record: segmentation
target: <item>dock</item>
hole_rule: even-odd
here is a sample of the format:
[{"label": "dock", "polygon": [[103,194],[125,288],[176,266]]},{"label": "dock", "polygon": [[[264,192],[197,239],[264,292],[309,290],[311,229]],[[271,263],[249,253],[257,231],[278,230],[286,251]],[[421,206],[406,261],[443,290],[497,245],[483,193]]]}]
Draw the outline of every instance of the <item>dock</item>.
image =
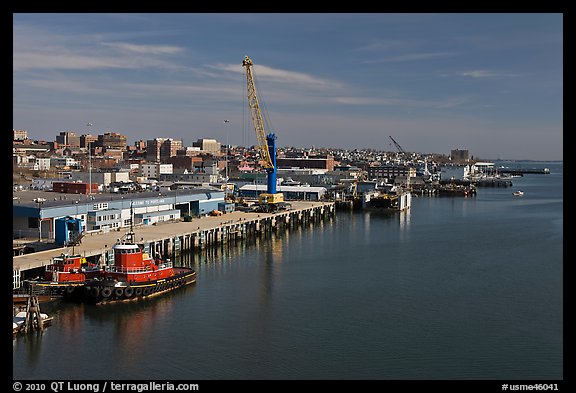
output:
[{"label": "dock", "polygon": [[499,168],[498,171],[503,174],[505,174],[516,175],[521,176],[525,174],[550,174],[550,169],[548,168]]},{"label": "dock", "polygon": [[41,313],[40,308],[40,302],[38,296],[31,293],[25,297],[26,301],[24,306],[16,302],[13,305],[13,336],[20,334],[26,334],[35,331],[43,331],[45,327],[51,324],[53,317],[46,315],[48,314]]},{"label": "dock", "polygon": [[[305,201],[292,201],[292,209],[273,213],[263,213],[235,211],[218,216],[195,218],[190,221],[171,221],[154,225],[146,225],[134,227],[136,241],[140,244],[144,244],[146,250],[153,255],[169,256],[182,251],[192,251],[230,242],[236,242],[271,232],[283,231],[295,226],[320,221],[335,215],[335,202]],[[82,243],[74,247],[74,253],[79,254],[87,258],[106,260],[110,254],[113,246],[124,234],[128,228],[120,228],[106,233],[86,234],[83,238]],[[65,247],[16,256],[13,257],[14,281],[18,280],[24,272],[50,265],[53,258],[59,256],[63,253],[71,253],[73,247]]]}]

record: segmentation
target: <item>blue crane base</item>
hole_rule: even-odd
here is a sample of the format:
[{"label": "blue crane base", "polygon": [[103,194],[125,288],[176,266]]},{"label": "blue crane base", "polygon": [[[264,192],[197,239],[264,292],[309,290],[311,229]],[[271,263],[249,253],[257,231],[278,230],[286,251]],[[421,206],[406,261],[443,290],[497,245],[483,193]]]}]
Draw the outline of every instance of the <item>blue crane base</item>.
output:
[{"label": "blue crane base", "polygon": [[267,194],[276,194],[277,176],[276,153],[276,135],[273,133],[269,133],[266,138],[269,153],[273,166],[273,167],[267,170],[268,175],[267,176]]}]

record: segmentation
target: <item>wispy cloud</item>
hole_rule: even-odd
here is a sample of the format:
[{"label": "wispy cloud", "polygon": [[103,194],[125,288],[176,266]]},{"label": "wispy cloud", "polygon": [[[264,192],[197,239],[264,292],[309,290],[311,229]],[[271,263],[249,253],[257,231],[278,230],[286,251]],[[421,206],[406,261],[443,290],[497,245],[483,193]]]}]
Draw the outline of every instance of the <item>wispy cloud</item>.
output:
[{"label": "wispy cloud", "polygon": [[333,102],[346,105],[361,105],[392,106],[416,108],[426,108],[445,109],[459,106],[468,102],[468,99],[459,97],[446,99],[434,100],[421,100],[415,99],[393,98],[369,97],[349,97],[342,96],[340,97],[334,97]]},{"label": "wispy cloud", "polygon": [[[254,74],[260,82],[270,82],[293,83],[317,87],[339,87],[340,83],[321,78],[304,73],[274,68],[263,65],[254,65]],[[217,64],[208,66],[210,68],[221,71],[236,73],[244,73],[245,69],[237,64]]]},{"label": "wispy cloud", "polygon": [[412,49],[424,44],[425,42],[422,40],[406,39],[379,39],[374,39],[369,43],[358,48],[357,50],[362,51],[366,51],[381,52],[401,49],[406,50],[407,47]]},{"label": "wispy cloud", "polygon": [[386,57],[380,59],[368,60],[363,63],[369,64],[376,63],[389,63],[406,62],[428,60],[448,57],[457,55],[455,52],[448,52],[445,51],[441,52],[432,52],[416,53],[412,53]]},{"label": "wispy cloud", "polygon": [[166,54],[169,55],[181,53],[185,51],[183,48],[177,46],[163,45],[141,45],[122,42],[104,42],[100,45],[106,46],[124,51],[142,54],[162,55]]},{"label": "wispy cloud", "polygon": [[474,70],[464,71],[460,73],[460,76],[475,78],[484,78],[505,77],[517,77],[524,76],[523,74],[511,73],[498,72],[494,71],[478,69],[479,70]]},{"label": "wispy cloud", "polygon": [[120,68],[125,69],[138,68],[175,68],[179,67],[178,63],[167,57],[185,52],[183,48],[171,45],[151,45],[135,44],[127,42],[103,42],[96,36],[83,35],[77,36],[63,36],[32,28],[19,27],[15,29],[13,47],[13,72],[38,69],[67,70],[90,70],[108,68]]}]

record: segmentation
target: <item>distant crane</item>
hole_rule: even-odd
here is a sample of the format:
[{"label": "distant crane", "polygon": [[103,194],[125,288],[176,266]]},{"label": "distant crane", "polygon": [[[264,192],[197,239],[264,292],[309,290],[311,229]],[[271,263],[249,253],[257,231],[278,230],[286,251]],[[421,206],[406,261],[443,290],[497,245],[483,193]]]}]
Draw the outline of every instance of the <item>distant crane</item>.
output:
[{"label": "distant crane", "polygon": [[389,137],[392,141],[400,153],[406,156],[407,154],[403,148],[396,142],[392,136],[389,136]]},{"label": "distant crane", "polygon": [[276,135],[271,132],[266,134],[264,123],[260,107],[252,70],[253,64],[252,60],[246,55],[241,65],[246,68],[247,94],[250,111],[256,134],[256,138],[257,142],[256,146],[262,161],[262,165],[265,169],[267,173],[267,192],[259,195],[259,201],[261,208],[267,211],[272,211],[280,209],[285,206],[283,194],[276,191],[277,174],[276,157]]},{"label": "distant crane", "polygon": [[404,161],[408,161],[408,153],[403,149],[401,145],[396,142],[392,136],[389,136],[389,137],[392,141],[396,147],[401,156]]}]

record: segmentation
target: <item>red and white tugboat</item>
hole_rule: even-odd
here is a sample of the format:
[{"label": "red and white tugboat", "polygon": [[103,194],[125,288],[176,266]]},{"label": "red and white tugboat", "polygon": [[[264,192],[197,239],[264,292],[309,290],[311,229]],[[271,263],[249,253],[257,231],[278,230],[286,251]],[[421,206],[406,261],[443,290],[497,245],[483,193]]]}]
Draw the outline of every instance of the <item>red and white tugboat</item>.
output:
[{"label": "red and white tugboat", "polygon": [[114,253],[114,265],[108,267],[97,277],[85,283],[81,300],[87,303],[101,303],[131,300],[160,294],[195,282],[196,278],[196,273],[194,269],[186,267],[174,267],[170,260],[153,259],[149,254],[143,252],[142,248],[134,242],[134,233],[130,231],[113,247]]},{"label": "red and white tugboat", "polygon": [[71,255],[62,253],[61,255],[52,259],[52,263],[46,267],[43,277],[32,280],[27,280],[29,285],[33,285],[40,289],[42,294],[61,297],[64,299],[71,299],[77,297],[86,281],[94,278],[102,273],[98,265],[88,262],[85,257],[77,254]]}]

